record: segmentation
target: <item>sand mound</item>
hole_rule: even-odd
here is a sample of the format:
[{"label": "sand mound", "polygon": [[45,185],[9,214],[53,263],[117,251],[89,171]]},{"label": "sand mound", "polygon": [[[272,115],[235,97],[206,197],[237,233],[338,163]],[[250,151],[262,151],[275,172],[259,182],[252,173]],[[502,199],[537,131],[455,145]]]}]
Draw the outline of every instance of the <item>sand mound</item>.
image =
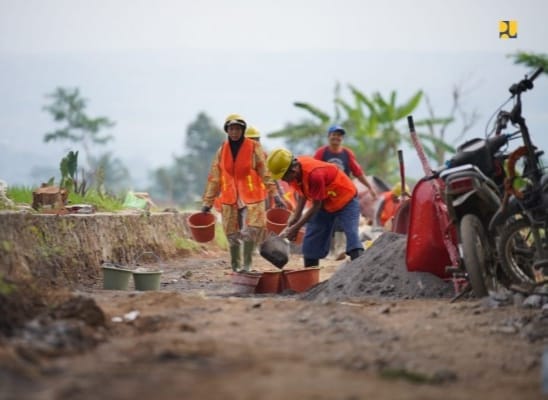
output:
[{"label": "sand mound", "polygon": [[341,266],[337,272],[328,280],[313,288],[302,297],[309,300],[332,300],[337,301],[375,296],[412,299],[417,298],[431,298],[450,297],[454,294],[451,282],[447,282],[430,273],[414,272],[407,271],[405,260],[406,242],[406,236],[390,232],[386,232],[380,236],[362,256]]}]

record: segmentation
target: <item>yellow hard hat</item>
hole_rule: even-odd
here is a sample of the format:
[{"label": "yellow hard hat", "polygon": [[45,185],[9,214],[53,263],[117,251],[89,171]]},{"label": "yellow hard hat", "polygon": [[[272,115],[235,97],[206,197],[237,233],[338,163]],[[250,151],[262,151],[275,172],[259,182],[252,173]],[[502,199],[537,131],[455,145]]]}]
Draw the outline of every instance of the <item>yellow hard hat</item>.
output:
[{"label": "yellow hard hat", "polygon": [[228,115],[225,119],[224,128],[225,132],[228,132],[228,128],[230,125],[234,125],[234,124],[242,126],[245,132],[245,130],[247,125],[245,121],[244,117],[239,114],[238,114],[233,113]]},{"label": "yellow hard hat", "polygon": [[293,156],[291,152],[286,149],[282,148],[278,148],[271,152],[271,153],[268,157],[266,162],[268,170],[271,172],[271,177],[276,180],[282,178],[289,168],[293,160]]},{"label": "yellow hard hat", "polygon": [[[391,191],[393,195],[398,197],[401,196],[402,192],[402,187],[401,183],[397,183],[392,187]],[[406,183],[405,188],[405,193],[410,193],[410,189]]]},{"label": "yellow hard hat", "polygon": [[259,131],[255,126],[249,125],[246,130],[245,132],[245,136],[248,138],[256,139],[260,138],[261,135]]}]

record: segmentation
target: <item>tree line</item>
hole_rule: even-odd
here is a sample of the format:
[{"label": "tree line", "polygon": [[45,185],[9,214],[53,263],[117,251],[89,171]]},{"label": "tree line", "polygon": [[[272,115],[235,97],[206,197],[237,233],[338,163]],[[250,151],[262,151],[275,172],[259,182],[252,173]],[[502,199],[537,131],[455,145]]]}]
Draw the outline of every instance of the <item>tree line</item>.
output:
[{"label": "tree line", "polygon": [[[298,101],[293,105],[306,112],[307,117],[298,122],[289,122],[280,130],[267,133],[266,137],[282,139],[287,147],[297,154],[313,154],[316,149],[324,143],[328,125],[335,123],[342,125],[347,131],[344,144],[353,150],[360,164],[368,174],[378,176],[388,181],[398,180],[397,152],[403,144],[411,142],[405,124],[406,117],[414,112],[423,101],[428,111],[428,117],[416,121],[420,139],[430,160],[436,165],[441,165],[446,158],[455,151],[454,147],[463,136],[477,121],[479,116],[475,110],[467,111],[463,105],[464,87],[455,85],[451,93],[451,107],[446,114],[438,116],[426,93],[419,90],[401,102],[395,89],[386,95],[379,92],[368,94],[351,84],[343,86],[336,84],[334,90],[332,114],[308,102]],[[104,150],[113,139],[113,135],[103,133],[114,128],[115,123],[106,117],[90,117],[86,112],[87,100],[82,97],[78,89],[59,88],[47,96],[50,101],[44,108],[52,117],[57,125],[56,129],[44,135],[44,142],[67,141],[83,152],[84,160],[78,160],[78,151],[72,151],[61,162],[62,180],[78,191],[93,187],[102,192],[119,193],[130,188],[131,180],[128,168],[110,151]],[[226,136],[218,124],[204,112],[200,112],[192,122],[187,126],[181,151],[173,155],[169,164],[150,171],[150,185],[147,189],[156,201],[170,205],[191,206],[200,199],[207,179],[208,167],[204,167],[204,162],[209,163]],[[548,55],[519,52],[510,56],[514,62],[532,68],[542,66],[548,72]],[[452,124],[457,133],[449,137],[448,129]]]}]

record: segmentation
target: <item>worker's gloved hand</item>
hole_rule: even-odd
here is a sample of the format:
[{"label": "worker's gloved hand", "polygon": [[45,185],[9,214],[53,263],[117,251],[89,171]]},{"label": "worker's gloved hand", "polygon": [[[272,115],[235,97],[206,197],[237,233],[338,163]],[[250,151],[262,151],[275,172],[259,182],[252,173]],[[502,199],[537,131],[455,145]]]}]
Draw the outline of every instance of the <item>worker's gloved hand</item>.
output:
[{"label": "worker's gloved hand", "polygon": [[205,205],[201,208],[201,212],[205,213],[209,213],[211,209],[211,206],[207,206]]},{"label": "worker's gloved hand", "polygon": [[276,208],[286,208],[286,206],[284,202],[279,195],[275,195],[277,196],[274,196],[274,200]]}]

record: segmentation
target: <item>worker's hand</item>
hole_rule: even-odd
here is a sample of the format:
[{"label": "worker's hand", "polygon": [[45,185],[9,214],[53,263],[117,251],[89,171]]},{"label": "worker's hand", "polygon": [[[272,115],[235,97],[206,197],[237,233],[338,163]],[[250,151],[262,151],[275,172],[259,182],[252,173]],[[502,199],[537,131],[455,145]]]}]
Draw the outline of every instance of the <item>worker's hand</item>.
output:
[{"label": "worker's hand", "polygon": [[274,200],[276,208],[287,208],[284,202],[280,196],[279,195],[275,195],[274,198]]},{"label": "worker's hand", "polygon": [[299,230],[295,229],[295,226],[287,226],[279,235],[280,237],[285,238],[286,238],[291,241],[295,240],[296,237]]},{"label": "worker's hand", "polygon": [[209,213],[211,209],[211,206],[207,206],[205,205],[201,208],[201,212],[205,213]]},{"label": "worker's hand", "polygon": [[371,196],[373,200],[377,200],[378,197],[375,191],[371,190],[370,189]]}]

